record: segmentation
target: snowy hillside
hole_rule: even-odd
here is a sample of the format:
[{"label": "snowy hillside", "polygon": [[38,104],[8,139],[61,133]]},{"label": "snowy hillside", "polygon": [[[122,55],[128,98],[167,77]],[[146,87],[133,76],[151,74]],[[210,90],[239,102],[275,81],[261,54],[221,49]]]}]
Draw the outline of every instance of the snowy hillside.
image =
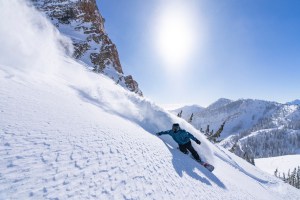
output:
[{"label": "snowy hillside", "polygon": [[[251,165],[228,151],[213,145],[189,124],[155,105],[154,103],[135,94],[127,91],[105,76],[89,72],[86,68],[69,57],[65,52],[71,52],[70,40],[60,35],[47,20],[31,8],[24,5],[24,1],[13,0],[7,1],[1,0],[0,5],[0,127],[0,199],[220,199],[225,200],[239,199],[243,200],[264,199],[300,199],[300,191]],[[215,166],[215,170],[212,174],[189,157],[178,151],[176,143],[168,136],[157,137],[153,133],[163,130],[169,129],[173,122],[177,122],[203,142],[200,146],[193,144],[202,158]]]},{"label": "snowy hillside", "polygon": [[281,128],[268,129],[264,129],[257,131],[252,132],[251,134],[243,137],[237,136],[232,136],[223,140],[220,144],[226,148],[233,150],[236,155],[242,156],[246,153],[251,157],[259,158],[264,157],[272,157],[280,155],[300,154],[300,130],[287,129]]},{"label": "snowy hillside", "polygon": [[263,158],[255,159],[255,163],[257,167],[270,174],[274,175],[275,170],[277,169],[278,171],[278,173],[283,173],[288,174],[289,169],[291,171],[299,166],[300,166],[300,155],[287,155],[285,156],[271,157],[267,158]]}]

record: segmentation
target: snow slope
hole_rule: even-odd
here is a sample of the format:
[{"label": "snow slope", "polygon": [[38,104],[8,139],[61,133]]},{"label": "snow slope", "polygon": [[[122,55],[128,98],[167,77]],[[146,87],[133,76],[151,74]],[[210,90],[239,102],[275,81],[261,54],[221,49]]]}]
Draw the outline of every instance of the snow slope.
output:
[{"label": "snow slope", "polygon": [[[223,199],[300,199],[300,191],[265,173],[236,156],[221,148],[216,147],[203,138],[201,134],[186,122],[158,107],[150,101],[124,90],[109,79],[87,71],[84,67],[64,54],[64,48],[60,48],[60,43],[69,44],[67,40],[58,34],[49,23],[35,11],[28,7],[21,1],[14,0],[8,1],[0,0],[0,41],[1,45],[0,58],[0,170],[0,199]],[[212,174],[192,159],[178,151],[174,142],[169,136],[157,137],[152,133],[169,128],[173,122],[179,122],[181,126],[189,131],[202,141],[201,147],[193,144],[203,159],[213,164],[216,168]],[[11,13],[12,8],[16,11]]]},{"label": "snow slope", "polygon": [[289,169],[292,173],[293,170],[299,166],[300,166],[300,155],[285,155],[287,156],[282,156],[265,158],[255,159],[255,163],[257,167],[270,174],[274,175],[275,170],[278,169],[278,173],[281,173],[281,177],[284,172],[287,176]]}]

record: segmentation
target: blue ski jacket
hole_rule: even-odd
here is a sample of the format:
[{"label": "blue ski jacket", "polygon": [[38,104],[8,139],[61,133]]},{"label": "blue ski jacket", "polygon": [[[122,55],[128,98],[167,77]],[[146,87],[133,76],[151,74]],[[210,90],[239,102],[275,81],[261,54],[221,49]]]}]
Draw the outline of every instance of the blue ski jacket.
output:
[{"label": "blue ski jacket", "polygon": [[156,134],[158,135],[169,134],[178,144],[182,145],[187,143],[190,142],[190,138],[191,139],[195,141],[197,141],[197,139],[191,134],[183,129],[181,129],[176,132],[176,134],[173,130],[163,131]]}]

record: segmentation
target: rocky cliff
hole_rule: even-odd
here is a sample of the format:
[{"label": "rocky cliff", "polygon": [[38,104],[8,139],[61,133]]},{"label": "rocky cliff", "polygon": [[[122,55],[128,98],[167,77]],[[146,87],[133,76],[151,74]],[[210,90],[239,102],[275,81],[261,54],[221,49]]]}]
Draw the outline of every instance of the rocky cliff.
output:
[{"label": "rocky cliff", "polygon": [[74,52],[73,54],[74,58],[81,60],[87,65],[87,67],[97,73],[102,73],[115,80],[116,83],[131,91],[136,93],[141,96],[143,95],[138,86],[138,83],[133,79],[131,75],[127,76],[124,75],[116,46],[110,39],[105,31],[104,26],[105,19],[101,16],[95,0],[31,0],[34,6],[39,10],[45,13],[46,15],[58,29],[62,33],[72,39],[74,47]]}]

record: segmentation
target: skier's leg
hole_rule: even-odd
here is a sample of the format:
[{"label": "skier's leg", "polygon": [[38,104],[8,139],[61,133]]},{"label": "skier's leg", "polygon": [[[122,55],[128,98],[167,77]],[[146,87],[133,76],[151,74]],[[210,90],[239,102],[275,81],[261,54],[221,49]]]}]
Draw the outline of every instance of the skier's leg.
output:
[{"label": "skier's leg", "polygon": [[180,145],[179,143],[179,150],[185,154],[189,154],[188,153],[186,146],[187,145]]},{"label": "skier's leg", "polygon": [[193,147],[191,143],[192,142],[188,142],[186,145],[186,147],[192,154],[195,159],[195,160],[200,161],[201,161],[201,160],[198,154],[194,148]]}]

